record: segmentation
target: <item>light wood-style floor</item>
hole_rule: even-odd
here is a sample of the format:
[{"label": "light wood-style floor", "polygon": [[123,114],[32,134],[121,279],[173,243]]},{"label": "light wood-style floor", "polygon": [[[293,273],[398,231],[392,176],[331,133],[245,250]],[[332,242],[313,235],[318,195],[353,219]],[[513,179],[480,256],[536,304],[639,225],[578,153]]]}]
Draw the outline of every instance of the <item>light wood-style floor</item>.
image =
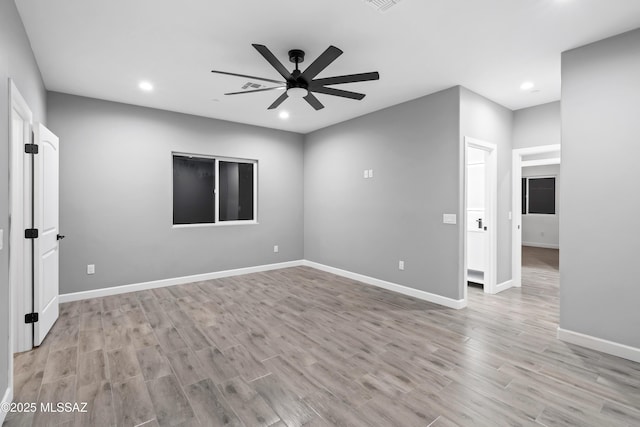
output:
[{"label": "light wood-style floor", "polygon": [[640,365],[556,340],[558,320],[558,272],[557,251],[525,248],[522,287],[491,296],[471,287],[469,308],[461,310],[448,309],[307,268],[288,269],[65,304],[61,306],[61,316],[43,347],[15,356],[15,402],[88,402],[89,414],[9,414],[5,425],[124,426],[146,425],[221,426],[325,426],[336,425],[373,426],[636,426],[640,425]]}]

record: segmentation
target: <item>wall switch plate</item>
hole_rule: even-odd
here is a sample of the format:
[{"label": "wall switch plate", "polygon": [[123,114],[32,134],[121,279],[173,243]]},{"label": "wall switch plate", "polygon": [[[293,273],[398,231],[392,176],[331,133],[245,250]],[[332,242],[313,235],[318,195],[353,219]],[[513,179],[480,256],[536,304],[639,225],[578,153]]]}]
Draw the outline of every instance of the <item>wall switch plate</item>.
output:
[{"label": "wall switch plate", "polygon": [[95,266],[94,264],[90,264],[88,265],[87,266],[87,274],[90,275],[95,274]]},{"label": "wall switch plate", "polygon": [[278,245],[274,245],[273,250],[274,253],[278,253],[279,252],[279,248]]},{"label": "wall switch plate", "polygon": [[446,224],[456,224],[457,222],[456,214],[443,214],[443,223]]},{"label": "wall switch plate", "polygon": [[510,210],[508,213],[508,219],[511,220],[512,220],[512,213]]},{"label": "wall switch plate", "polygon": [[373,178],[373,169],[370,169],[368,170],[369,178]]},{"label": "wall switch plate", "polygon": [[404,270],[405,267],[404,262],[405,261],[400,260],[398,266],[399,270]]},{"label": "wall switch plate", "polygon": [[0,229],[0,250],[4,249],[3,248],[3,240],[4,242],[3,231],[4,233],[3,229]]},{"label": "wall switch plate", "polygon": [[369,178],[369,172],[368,170],[364,170],[363,176],[365,179]]}]

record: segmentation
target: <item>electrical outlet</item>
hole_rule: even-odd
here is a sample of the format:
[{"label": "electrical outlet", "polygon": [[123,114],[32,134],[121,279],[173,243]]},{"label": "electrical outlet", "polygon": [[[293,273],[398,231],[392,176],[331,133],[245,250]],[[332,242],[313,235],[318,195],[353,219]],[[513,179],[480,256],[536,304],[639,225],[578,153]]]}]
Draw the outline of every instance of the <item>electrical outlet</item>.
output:
[{"label": "electrical outlet", "polygon": [[88,265],[87,266],[87,274],[90,275],[95,274],[95,266],[94,264],[90,264]]},{"label": "electrical outlet", "polygon": [[274,245],[273,250],[274,253],[278,253],[279,251],[279,247],[278,245]]},{"label": "electrical outlet", "polygon": [[369,178],[369,172],[368,170],[364,170],[363,176],[365,179]]},{"label": "electrical outlet", "polygon": [[368,170],[369,178],[373,178],[373,169],[370,169]]},{"label": "electrical outlet", "polygon": [[405,266],[404,261],[400,260],[398,264],[399,271],[400,270],[404,270],[405,268]]}]

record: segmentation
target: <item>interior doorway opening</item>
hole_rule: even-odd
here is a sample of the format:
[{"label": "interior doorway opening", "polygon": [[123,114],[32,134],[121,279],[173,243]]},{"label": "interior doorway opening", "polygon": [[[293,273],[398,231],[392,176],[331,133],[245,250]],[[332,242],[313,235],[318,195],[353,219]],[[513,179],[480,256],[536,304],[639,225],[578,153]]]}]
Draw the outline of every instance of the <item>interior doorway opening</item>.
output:
[{"label": "interior doorway opening", "polygon": [[[513,219],[512,224],[512,279],[514,287],[522,287],[522,264],[523,234],[523,209],[526,209],[527,203],[526,192],[529,187],[523,185],[523,168],[554,165],[560,165],[561,161],[561,153],[559,144],[554,144],[513,150],[512,167],[512,215]],[[541,178],[550,178],[546,176]]]},{"label": "interior doorway opening", "polygon": [[497,145],[465,136],[464,179],[463,239],[464,243],[463,292],[465,304],[468,300],[468,285],[482,286],[485,293],[496,293],[497,259],[497,233],[496,222],[497,206]]}]

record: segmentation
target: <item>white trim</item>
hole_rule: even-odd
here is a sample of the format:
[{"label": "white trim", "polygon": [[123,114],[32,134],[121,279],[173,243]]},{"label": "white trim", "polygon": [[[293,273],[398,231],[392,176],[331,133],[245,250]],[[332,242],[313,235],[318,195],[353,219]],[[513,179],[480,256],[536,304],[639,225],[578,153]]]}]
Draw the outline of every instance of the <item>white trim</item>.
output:
[{"label": "white trim", "polygon": [[64,303],[68,302],[101,297],[146,290],[190,283],[221,278],[279,269],[300,266],[304,264],[302,260],[286,262],[235,269],[166,279],[112,287],[98,289],[65,294],[59,296],[60,303]]},{"label": "white trim", "polygon": [[[25,313],[31,312],[31,285],[24,285],[31,282],[31,251],[24,238],[24,229],[31,227],[31,164],[25,160],[27,156],[24,152],[24,144],[31,142],[33,115],[26,101],[20,93],[13,80],[9,78],[9,139],[10,173],[9,224],[9,278],[10,282],[9,291],[10,342],[9,351],[9,382],[13,383],[13,353],[25,351],[32,348],[32,340],[31,327],[19,321]],[[16,141],[14,136],[13,115],[14,110],[24,122],[21,141]]]},{"label": "white trim", "polygon": [[292,267],[305,266],[355,280],[392,291],[455,309],[465,308],[467,303],[463,300],[456,300],[449,298],[374,278],[305,260],[296,260],[287,262],[208,273],[159,280],[79,292],[60,295],[59,302],[63,303],[145,290],[215,279]]},{"label": "white trim", "polygon": [[2,425],[4,421],[7,414],[7,412],[3,411],[1,408],[5,407],[7,404],[11,404],[11,403],[13,399],[13,388],[11,384],[12,383],[10,383],[6,390],[0,406],[0,425]]},{"label": "white trim", "polygon": [[[521,187],[522,171],[523,164],[522,157],[526,155],[548,153],[561,151],[561,144],[556,144],[552,145],[548,145],[531,147],[527,148],[513,149],[512,154],[512,211],[512,275],[513,287],[521,287],[522,269],[521,249],[522,245],[522,224],[521,205],[522,191]],[[553,163],[557,158],[544,159]],[[542,163],[538,163],[535,165],[542,165]]]},{"label": "white trim", "polygon": [[468,299],[468,288],[467,284],[468,278],[467,261],[467,151],[469,147],[480,149],[487,152],[485,167],[487,181],[485,191],[486,196],[485,215],[487,227],[489,231],[485,249],[487,253],[487,269],[484,273],[483,289],[485,293],[494,294],[498,292],[497,287],[497,219],[497,164],[498,148],[496,144],[465,136],[464,140],[463,173],[463,203],[461,228],[463,247],[462,281],[463,300],[466,307]]},{"label": "white trim", "polygon": [[458,309],[465,308],[467,304],[464,299],[458,300],[427,292],[386,281],[356,273],[321,264],[307,260],[303,260],[302,265],[320,270],[361,282],[367,284],[423,300],[451,308]]},{"label": "white trim", "polygon": [[522,242],[522,246],[535,247],[542,248],[555,249],[559,249],[559,244],[544,243],[532,242]]},{"label": "white trim", "polygon": [[208,223],[186,224],[172,224],[171,228],[176,229],[187,228],[210,227],[219,227],[239,225],[259,225],[259,221],[249,220],[237,220],[235,221],[223,221],[215,223]]},{"label": "white trim", "polygon": [[506,281],[501,283],[495,286],[495,294],[499,293],[513,287],[513,282],[512,280],[508,280]]},{"label": "white trim", "polygon": [[544,159],[532,160],[522,161],[522,167],[544,166],[551,165],[561,164],[561,158],[556,158]]},{"label": "white trim", "polygon": [[594,350],[640,363],[640,348],[633,347],[626,345],[569,330],[558,327],[557,332],[557,336],[559,340],[584,347]]}]

